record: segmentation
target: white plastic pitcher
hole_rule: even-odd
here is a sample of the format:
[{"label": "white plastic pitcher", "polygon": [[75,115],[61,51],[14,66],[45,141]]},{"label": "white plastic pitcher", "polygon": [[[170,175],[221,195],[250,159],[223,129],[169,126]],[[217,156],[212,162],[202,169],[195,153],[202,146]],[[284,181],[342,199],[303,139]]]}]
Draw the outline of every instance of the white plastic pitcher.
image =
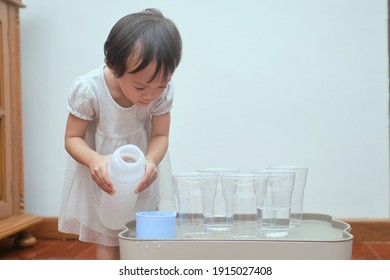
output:
[{"label": "white plastic pitcher", "polygon": [[122,229],[125,224],[130,221],[135,219],[135,205],[137,196],[134,192],[135,188],[144,175],[145,169],[145,157],[142,151],[137,146],[128,144],[120,147],[115,150],[108,165],[108,175],[113,185],[116,192],[112,195],[110,195],[105,192],[102,193],[101,202],[99,210],[99,218],[103,225],[110,229],[117,230]]}]

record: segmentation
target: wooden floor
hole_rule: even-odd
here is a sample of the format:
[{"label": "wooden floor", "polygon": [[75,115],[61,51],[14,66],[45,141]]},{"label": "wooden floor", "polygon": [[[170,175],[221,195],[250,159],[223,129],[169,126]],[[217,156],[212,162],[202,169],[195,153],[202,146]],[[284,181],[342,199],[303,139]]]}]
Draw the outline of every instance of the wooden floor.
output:
[{"label": "wooden floor", "polygon": [[[15,247],[11,238],[0,240],[0,260],[90,260],[94,259],[94,247],[92,244],[81,242],[77,240],[39,240],[35,246],[28,248],[19,248]],[[390,260],[390,241],[365,241],[361,242],[353,242],[352,259],[355,260]]]}]

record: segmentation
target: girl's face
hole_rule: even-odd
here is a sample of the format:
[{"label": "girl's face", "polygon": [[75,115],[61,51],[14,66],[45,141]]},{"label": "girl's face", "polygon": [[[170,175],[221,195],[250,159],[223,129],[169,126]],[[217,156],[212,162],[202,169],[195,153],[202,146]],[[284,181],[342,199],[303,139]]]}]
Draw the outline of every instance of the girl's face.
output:
[{"label": "girl's face", "polygon": [[138,65],[129,65],[127,70],[121,77],[117,78],[119,85],[124,96],[136,106],[143,107],[147,106],[154,100],[160,97],[163,92],[166,88],[170,80],[172,75],[168,75],[167,79],[164,79],[162,73],[157,75],[154,80],[150,81],[155,71],[156,63],[152,61],[148,66],[141,71],[133,74],[129,72]]}]

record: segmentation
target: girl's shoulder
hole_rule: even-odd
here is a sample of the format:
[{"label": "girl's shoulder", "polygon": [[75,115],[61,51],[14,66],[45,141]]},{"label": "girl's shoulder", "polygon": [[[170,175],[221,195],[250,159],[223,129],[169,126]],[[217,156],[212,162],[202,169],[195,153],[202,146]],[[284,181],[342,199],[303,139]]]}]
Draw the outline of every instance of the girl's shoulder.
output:
[{"label": "girl's shoulder", "polygon": [[68,100],[68,111],[82,119],[91,120],[97,116],[99,111],[99,97],[105,89],[104,84],[104,78],[101,73],[102,69],[98,68],[80,76],[75,79],[69,93]]},{"label": "girl's shoulder", "polygon": [[104,84],[103,67],[99,67],[84,74],[77,77],[73,83],[73,87],[78,86],[76,87],[95,89],[103,88]]}]

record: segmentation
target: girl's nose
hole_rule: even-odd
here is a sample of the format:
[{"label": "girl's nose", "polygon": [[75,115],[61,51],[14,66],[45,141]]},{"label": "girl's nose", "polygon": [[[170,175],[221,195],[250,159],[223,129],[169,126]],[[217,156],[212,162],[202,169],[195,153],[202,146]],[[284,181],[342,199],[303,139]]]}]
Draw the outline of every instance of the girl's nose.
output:
[{"label": "girl's nose", "polygon": [[145,98],[150,100],[154,99],[157,95],[156,91],[152,90],[151,90],[147,92],[142,96]]}]

